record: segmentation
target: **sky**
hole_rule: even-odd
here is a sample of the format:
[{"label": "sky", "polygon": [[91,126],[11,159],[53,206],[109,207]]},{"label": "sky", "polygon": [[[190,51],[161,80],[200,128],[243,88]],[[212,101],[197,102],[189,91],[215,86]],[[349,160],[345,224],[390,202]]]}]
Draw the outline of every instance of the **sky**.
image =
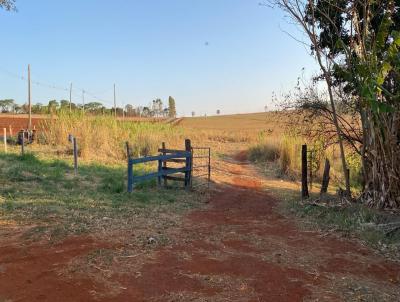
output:
[{"label": "sky", "polygon": [[146,106],[154,99],[161,98],[166,104],[169,95],[174,96],[179,116],[190,115],[193,110],[198,115],[213,115],[218,109],[224,114],[264,111],[264,107],[273,108],[272,93],[282,94],[293,88],[304,67],[311,74],[318,68],[305,47],[284,32],[288,31],[295,36],[300,35],[287,21],[279,10],[259,5],[260,0],[71,0],[16,0],[17,12],[0,11],[0,99],[13,98],[20,104],[27,102],[27,65],[31,64],[32,92],[32,102],[45,104],[52,99],[69,99],[69,85],[73,82],[73,102],[82,103],[82,90],[86,90],[84,102],[99,101],[111,108],[113,101],[113,86],[115,82],[118,107],[128,104]]}]

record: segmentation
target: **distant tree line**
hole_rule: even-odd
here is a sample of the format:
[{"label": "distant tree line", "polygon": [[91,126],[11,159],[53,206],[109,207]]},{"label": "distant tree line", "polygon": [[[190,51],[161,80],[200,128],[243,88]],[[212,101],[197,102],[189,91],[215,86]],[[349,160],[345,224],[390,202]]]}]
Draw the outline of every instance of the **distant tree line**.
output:
[{"label": "distant tree line", "polygon": [[[47,105],[41,103],[37,103],[32,106],[31,110],[33,114],[56,114],[61,111],[67,111],[71,110],[73,111],[84,110],[86,113],[96,115],[110,115],[114,114],[114,108],[108,108],[101,103],[96,101],[86,103],[86,105],[71,103],[67,100],[50,100]],[[155,99],[147,106],[134,106],[128,103],[124,108],[118,107],[115,109],[117,116],[136,117],[176,118],[176,108],[175,99],[170,96],[168,100],[168,107],[164,106],[163,101],[159,98]],[[29,112],[29,108],[27,104],[20,106],[12,99],[0,100],[0,112],[2,113],[25,114]]]}]

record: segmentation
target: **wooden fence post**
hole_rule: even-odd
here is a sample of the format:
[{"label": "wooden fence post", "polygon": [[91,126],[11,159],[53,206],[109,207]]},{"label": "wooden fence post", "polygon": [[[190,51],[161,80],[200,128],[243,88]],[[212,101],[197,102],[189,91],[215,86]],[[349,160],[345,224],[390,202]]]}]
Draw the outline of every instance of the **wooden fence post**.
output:
[{"label": "wooden fence post", "polygon": [[310,197],[309,196],[308,188],[307,173],[307,145],[302,145],[302,189],[301,193],[302,199]]},{"label": "wooden fence post", "polygon": [[133,190],[133,165],[130,159],[128,159],[128,172],[127,170],[128,174],[128,191],[130,194]]},{"label": "wooden fence post", "polygon": [[[165,151],[161,153],[164,155],[166,155],[166,151],[165,153],[166,146],[165,142],[162,142],[162,149]],[[168,168],[167,167],[167,163],[168,162],[164,161],[162,167],[164,169]],[[164,181],[164,185],[166,188],[167,184],[167,179],[164,175],[163,177]]]},{"label": "wooden fence post", "polygon": [[73,147],[74,163],[74,172],[75,176],[78,175],[78,151],[77,140],[74,136],[73,139]]},{"label": "wooden fence post", "polygon": [[128,178],[127,188],[128,192],[132,192],[133,190],[133,165],[130,160],[131,158],[131,151],[128,140],[126,143],[127,159],[128,166],[127,170]]},{"label": "wooden fence post", "polygon": [[25,148],[24,150],[25,144],[25,131],[23,130],[21,130],[22,134],[21,145],[21,155],[24,155],[25,153]]},{"label": "wooden fence post", "polygon": [[131,156],[131,151],[128,140],[125,144],[126,145],[127,159],[129,160]]},{"label": "wooden fence post", "polygon": [[324,170],[322,182],[321,189],[320,193],[322,194],[327,193],[328,185],[329,187],[330,175],[330,163],[328,159],[325,160],[325,165]]},{"label": "wooden fence post", "polygon": [[161,187],[163,175],[162,177],[163,166],[163,163],[161,159],[159,160],[158,161],[158,187]]},{"label": "wooden fence post", "polygon": [[3,132],[4,148],[4,152],[7,153],[7,129],[5,128],[4,127]]},{"label": "wooden fence post", "polygon": [[[190,157],[186,157],[186,162],[185,181],[185,188],[188,190],[190,188],[191,178],[192,167],[191,162],[191,155]],[[191,140],[189,139],[185,139],[185,151],[187,152],[191,152]]]}]

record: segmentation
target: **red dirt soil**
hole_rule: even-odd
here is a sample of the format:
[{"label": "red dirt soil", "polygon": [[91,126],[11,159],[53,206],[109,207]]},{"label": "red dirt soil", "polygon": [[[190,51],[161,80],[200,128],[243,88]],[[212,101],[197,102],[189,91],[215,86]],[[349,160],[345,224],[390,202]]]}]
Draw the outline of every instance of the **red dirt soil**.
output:
[{"label": "red dirt soil", "polygon": [[[208,208],[194,211],[186,216],[184,225],[178,232],[177,243],[160,248],[142,267],[133,273],[114,274],[108,278],[120,289],[111,293],[102,284],[82,275],[73,275],[66,276],[61,273],[76,256],[86,256],[89,252],[107,246],[86,237],[73,237],[57,245],[43,244],[24,245],[14,234],[10,240],[3,236],[0,242],[0,301],[298,301],[309,300],[330,301],[356,300],[361,301],[399,301],[400,265],[384,259],[358,243],[311,231],[302,230],[291,220],[279,214],[275,207],[279,202],[264,192],[259,181],[234,175],[231,186],[226,186],[211,195]],[[240,169],[247,169],[245,163],[240,163]],[[132,262],[139,260],[132,258]]]},{"label": "red dirt soil", "polygon": [[[10,126],[11,128],[11,134],[16,136],[18,132],[22,129],[27,129],[28,125],[29,119],[27,115],[10,115],[0,114],[0,136],[4,135],[3,134],[3,129],[6,128],[7,130],[7,135],[10,135]],[[38,128],[40,124],[40,122],[47,118],[46,117],[40,116],[33,116],[32,119],[32,127],[34,127]]]}]

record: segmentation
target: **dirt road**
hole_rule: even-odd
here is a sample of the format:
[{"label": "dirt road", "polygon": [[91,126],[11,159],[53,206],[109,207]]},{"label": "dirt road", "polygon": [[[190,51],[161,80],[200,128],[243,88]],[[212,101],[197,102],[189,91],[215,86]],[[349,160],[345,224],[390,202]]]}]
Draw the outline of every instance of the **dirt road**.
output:
[{"label": "dirt road", "polygon": [[10,235],[13,240],[1,240],[0,253],[0,301],[217,301],[400,301],[400,265],[386,260],[357,243],[337,238],[333,235],[303,230],[290,219],[283,217],[276,209],[277,201],[264,191],[263,180],[240,156],[238,161],[225,162],[226,175],[218,190],[211,195],[208,208],[194,211],[185,217],[183,227],[175,231],[176,237],[172,242],[154,251],[144,262],[136,265],[141,255],[135,255],[125,260],[124,265],[131,267],[130,272],[106,273],[100,267],[98,273],[108,277],[106,283],[92,275],[75,274],[71,270],[66,274],[66,269],[76,257],[85,255],[98,248],[113,248],[89,238],[71,238],[57,245],[41,245],[25,246]]}]

